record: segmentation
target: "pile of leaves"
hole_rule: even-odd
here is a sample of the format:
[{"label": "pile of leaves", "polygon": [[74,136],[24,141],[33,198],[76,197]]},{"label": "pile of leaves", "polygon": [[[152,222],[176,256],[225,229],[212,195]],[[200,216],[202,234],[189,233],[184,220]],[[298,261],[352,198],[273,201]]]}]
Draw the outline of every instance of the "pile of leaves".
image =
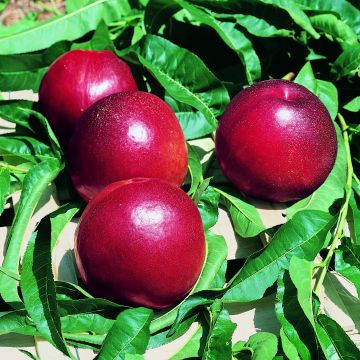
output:
[{"label": "pile of leaves", "polygon": [[[360,54],[360,12],[353,1],[337,0],[244,0],[121,0],[67,0],[66,13],[41,23],[27,18],[9,27],[0,29],[0,92],[30,89],[36,92],[47,68],[58,56],[71,49],[110,49],[130,64],[140,87],[163,98],[176,113],[189,145],[189,177],[183,188],[198,206],[203,220],[208,248],[206,262],[199,280],[189,296],[179,305],[161,314],[145,308],[131,308],[92,296],[79,285],[55,280],[52,273],[52,251],[64,228],[83,208],[72,187],[67,174],[66,158],[46,119],[38,111],[36,102],[21,100],[0,100],[0,117],[16,124],[16,132],[0,136],[0,210],[2,224],[11,225],[5,248],[5,258],[0,270],[1,311],[5,314],[0,317],[0,334],[15,333],[43,337],[69,357],[74,358],[67,345],[89,348],[99,352],[96,359],[141,359],[146,349],[158,347],[179,337],[197,320],[199,328],[174,358],[234,359],[252,358],[269,359],[318,359],[360,359],[360,351],[330,314],[323,314],[319,296],[327,271],[335,271],[353,282],[360,296],[360,182],[357,174],[360,161],[360,124],[356,115],[360,108],[359,86]],[[338,152],[335,166],[324,184],[309,197],[285,207],[286,224],[268,228],[264,225],[255,206],[234,189],[221,174],[214,154],[212,137],[224,108],[236,93],[256,81],[272,78],[292,78],[292,73],[296,74],[294,81],[308,88],[322,100],[334,121],[338,137]],[[236,327],[225,308],[228,303],[245,303],[260,299],[276,293],[275,313],[281,328],[278,335],[260,332],[243,341],[232,344],[232,335]],[[267,237],[270,241],[245,259],[227,260],[227,247],[223,237],[210,231],[218,219],[219,206],[226,208],[237,236],[260,244],[259,237]],[[20,265],[20,252],[26,228],[43,193],[51,181],[55,183],[61,207],[41,221],[28,244]],[[4,207],[14,193],[20,191],[22,196],[12,217]],[[350,228],[350,237],[343,235],[346,221]]]}]

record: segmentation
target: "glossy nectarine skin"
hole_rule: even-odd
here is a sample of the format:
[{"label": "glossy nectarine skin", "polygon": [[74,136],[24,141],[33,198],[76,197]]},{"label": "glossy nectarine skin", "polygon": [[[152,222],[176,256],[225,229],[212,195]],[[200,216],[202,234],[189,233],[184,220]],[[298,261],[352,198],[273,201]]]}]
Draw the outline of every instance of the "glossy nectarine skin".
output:
[{"label": "glossy nectarine skin", "polygon": [[112,51],[106,50],[102,51],[88,50],[72,50],[59,57],[49,68],[42,80],[39,91],[39,106],[41,111],[48,119],[55,133],[58,137],[61,143],[66,146],[77,122],[83,112],[92,104],[98,100],[108,95],[122,91],[129,90],[137,90],[137,86],[133,77],[129,66],[115,55]]},{"label": "glossy nectarine skin", "polygon": [[72,181],[81,197],[87,202],[101,189],[112,182],[139,177],[158,178],[178,186],[182,184],[187,172],[187,151],[186,142],[177,118],[171,108],[162,100],[156,96],[145,92],[136,91],[114,94],[100,100],[89,108],[82,116],[69,144],[69,162]]},{"label": "glossy nectarine skin", "polygon": [[76,232],[75,255],[77,264],[81,277],[90,291],[95,295],[103,297],[119,303],[158,309],[169,307],[177,303],[187,295],[198,279],[204,262],[206,250],[203,227],[198,210],[190,198],[179,188],[157,179],[143,179],[139,178],[111,184],[100,192],[87,206],[81,218]]},{"label": "glossy nectarine skin", "polygon": [[317,97],[304,87],[293,82],[282,80],[269,80],[257,83],[242,91],[234,97],[226,109],[220,120],[216,135],[216,151],[220,166],[223,172],[234,185],[245,194],[249,196],[275,202],[286,202],[300,199],[309,195],[323,183],[329,174],[335,162],[337,151],[337,142],[335,129],[327,109]]}]

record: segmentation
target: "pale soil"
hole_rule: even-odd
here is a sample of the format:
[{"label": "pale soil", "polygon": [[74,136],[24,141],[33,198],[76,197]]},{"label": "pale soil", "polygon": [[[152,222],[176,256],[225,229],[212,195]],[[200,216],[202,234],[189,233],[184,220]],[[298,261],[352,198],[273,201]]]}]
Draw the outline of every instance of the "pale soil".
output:
[{"label": "pale soil", "polygon": [[40,21],[47,19],[55,15],[57,12],[62,13],[65,11],[65,0],[55,0],[51,1],[41,0],[34,1],[26,0],[9,0],[8,4],[4,10],[0,12],[0,24],[6,26],[13,24],[25,17],[29,12],[37,13],[37,19]]}]

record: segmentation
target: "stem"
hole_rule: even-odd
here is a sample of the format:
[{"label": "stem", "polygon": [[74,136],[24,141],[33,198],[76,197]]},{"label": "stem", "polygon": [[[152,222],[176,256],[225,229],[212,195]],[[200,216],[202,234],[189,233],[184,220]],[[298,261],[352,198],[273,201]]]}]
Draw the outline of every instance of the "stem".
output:
[{"label": "stem", "polygon": [[[33,167],[24,179],[22,192],[17,210],[16,211],[12,226],[5,245],[5,254],[2,266],[5,270],[13,272],[17,274],[18,270],[20,255],[20,251],[23,240],[31,218],[40,199],[48,185],[54,180],[62,169],[61,165],[55,168],[54,164],[50,164],[43,162]],[[17,291],[17,281],[1,273],[0,276],[0,290],[3,300],[10,304],[16,309],[21,305],[21,300]],[[40,172],[43,176],[39,176]]]},{"label": "stem", "polygon": [[345,198],[344,203],[340,211],[338,224],[336,228],[335,234],[327,255],[323,262],[324,266],[321,270],[319,278],[314,289],[314,293],[318,296],[326,275],[328,267],[334,252],[337,246],[339,241],[343,237],[343,233],[344,227],[346,220],[352,188],[352,179],[354,175],[348,134],[347,130],[348,128],[344,118],[343,118],[341,114],[338,114],[338,118],[340,123],[347,157],[347,175],[345,187]]},{"label": "stem", "polygon": [[352,132],[357,133],[355,134],[359,134],[360,132],[359,130],[350,126],[347,128]]},{"label": "stem", "polygon": [[103,342],[105,338],[105,335],[91,335],[87,334],[69,333],[63,333],[65,339],[84,342],[91,344],[98,345],[102,345]]},{"label": "stem", "polygon": [[144,16],[141,14],[134,14],[136,15],[126,16],[128,17],[123,17],[122,20],[116,21],[118,22],[113,22],[108,25],[110,27],[122,27],[128,23],[134,20],[140,19]]},{"label": "stem", "polygon": [[353,177],[355,181],[356,181],[359,186],[360,184],[360,180],[355,173],[353,173]]},{"label": "stem", "polygon": [[28,169],[20,168],[16,166],[14,166],[2,161],[0,161],[0,168],[4,168],[10,170],[11,172],[18,173],[27,173],[28,171]]},{"label": "stem", "polygon": [[281,79],[285,80],[292,81],[295,76],[295,73],[294,72],[290,72]]}]

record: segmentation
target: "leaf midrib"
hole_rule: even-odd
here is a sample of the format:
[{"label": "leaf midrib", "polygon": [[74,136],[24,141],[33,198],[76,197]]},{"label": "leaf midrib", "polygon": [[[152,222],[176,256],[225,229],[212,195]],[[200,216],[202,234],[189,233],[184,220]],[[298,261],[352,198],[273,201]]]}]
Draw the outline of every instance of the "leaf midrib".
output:
[{"label": "leaf midrib", "polygon": [[[353,250],[347,245],[345,245],[345,247],[351,254],[359,265],[358,266],[360,270],[360,260]],[[353,265],[351,266],[355,266],[357,265]]]},{"label": "leaf midrib", "polygon": [[[265,269],[271,266],[275,263],[281,258],[282,258],[291,252],[295,249],[302,246],[304,244],[308,242],[316,236],[322,231],[324,230],[325,226],[324,227],[318,230],[314,235],[295,246],[284,253],[279,257],[278,257],[265,266],[261,268],[257,271],[250,275],[246,278],[237,284],[233,287],[228,290],[229,291],[230,291],[236,288],[241,285],[244,281],[246,281],[264,270]],[[242,270],[242,268],[239,273],[239,275]]]},{"label": "leaf midrib", "polygon": [[133,337],[129,337],[131,338],[118,350],[116,354],[113,358],[114,360],[118,358],[118,356],[131,342],[133,340],[139,335],[141,331],[145,326],[148,320],[151,315],[152,314],[148,314],[148,315],[141,326]]},{"label": "leaf midrib", "polygon": [[[52,325],[51,327],[55,329],[56,334],[61,342],[61,347],[64,346],[66,347],[61,350],[68,352],[66,345],[61,333],[56,325],[56,321],[53,317],[53,312],[50,307],[50,303],[48,295],[47,297],[48,291],[48,281],[49,277],[48,274],[44,274],[46,275],[40,279],[45,282],[44,284],[45,300],[43,304],[44,306],[44,312],[45,318],[49,325],[50,334],[46,331],[47,335],[50,335],[50,339],[53,340],[53,336],[51,335],[50,324]],[[42,326],[38,328],[37,324],[35,322],[35,326],[41,334],[43,331],[43,326]],[[43,297],[40,292],[41,288],[42,287],[38,287],[39,298],[42,299]],[[36,280],[36,278],[35,273],[32,273],[30,276]],[[45,311],[46,310],[47,310],[50,317],[50,319],[46,316]],[[36,238],[33,244],[33,251],[35,251],[35,244]],[[32,306],[33,310],[36,310],[37,306]],[[47,267],[46,261],[43,267]],[[33,266],[33,262],[31,262],[31,267]],[[54,342],[54,345],[60,345]],[[58,314],[57,311],[56,314]]]},{"label": "leaf midrib", "polygon": [[[236,205],[236,204],[228,197],[232,195],[230,195],[217,188],[214,187],[214,190],[227,199],[232,205],[233,206],[248,219],[248,221],[256,225],[257,226],[262,228],[265,229],[263,224],[262,223],[260,224],[256,223],[255,221],[245,214],[245,212],[241,210],[241,208]],[[240,199],[237,200],[241,201]]]},{"label": "leaf midrib", "polygon": [[[156,67],[156,71],[157,71],[164,76],[171,82],[172,82],[182,89],[189,95],[197,100],[205,109],[206,113],[211,117],[213,124],[217,124],[217,120],[215,116],[211,110],[206,103],[204,103],[202,99],[199,97],[193,92],[192,92],[179,82],[174,79],[158,67]],[[150,63],[147,59],[142,56],[143,55],[138,54],[139,58],[143,60],[146,63]],[[148,68],[151,70],[151,67]]]}]

